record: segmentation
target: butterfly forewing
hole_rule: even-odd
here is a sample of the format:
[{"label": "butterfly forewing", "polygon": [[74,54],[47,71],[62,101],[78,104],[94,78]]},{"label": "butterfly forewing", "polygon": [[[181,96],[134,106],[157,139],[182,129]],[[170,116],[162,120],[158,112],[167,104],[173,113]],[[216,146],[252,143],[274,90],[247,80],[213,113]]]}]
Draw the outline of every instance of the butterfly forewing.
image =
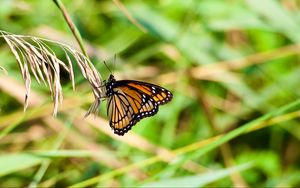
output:
[{"label": "butterfly forewing", "polygon": [[159,86],[152,84],[143,82],[135,81],[128,81],[124,80],[119,82],[127,82],[128,85],[148,95],[152,98],[155,99],[153,100],[159,104],[164,104],[168,102],[172,99],[172,95],[171,92]]}]

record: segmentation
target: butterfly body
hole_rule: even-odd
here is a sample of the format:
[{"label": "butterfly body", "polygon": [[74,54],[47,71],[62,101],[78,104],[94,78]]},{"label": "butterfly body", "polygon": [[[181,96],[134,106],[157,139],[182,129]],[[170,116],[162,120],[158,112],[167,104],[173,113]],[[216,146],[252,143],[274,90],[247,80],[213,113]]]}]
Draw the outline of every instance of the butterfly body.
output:
[{"label": "butterfly body", "polygon": [[137,122],[146,117],[149,117],[154,115],[158,112],[159,106],[168,102],[172,99],[172,93],[169,91],[159,86],[145,82],[143,82],[132,80],[116,80],[113,75],[110,75],[108,81],[105,85],[106,91],[106,95],[108,98],[108,104],[107,113],[109,117],[110,121],[110,127],[114,130],[114,134],[123,135],[131,129]]}]

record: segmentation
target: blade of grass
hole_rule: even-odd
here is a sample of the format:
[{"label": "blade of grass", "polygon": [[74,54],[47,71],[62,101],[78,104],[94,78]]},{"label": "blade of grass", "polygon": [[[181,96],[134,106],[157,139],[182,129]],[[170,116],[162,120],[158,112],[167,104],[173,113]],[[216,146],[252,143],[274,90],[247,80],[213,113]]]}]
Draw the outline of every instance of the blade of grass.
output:
[{"label": "blade of grass", "polygon": [[37,185],[37,187],[55,187],[55,183],[60,180],[70,177],[75,173],[76,173],[76,170],[70,170],[72,171],[68,171],[60,173],[57,174],[52,176],[52,177]]},{"label": "blade of grass", "polygon": [[37,165],[41,163],[47,159],[32,155],[24,153],[18,153],[16,154],[8,154],[0,156],[0,167],[1,165],[0,172],[0,177],[11,173],[20,171],[27,168]]},{"label": "blade of grass", "polygon": [[91,157],[99,155],[101,155],[101,151],[96,151],[78,150],[48,150],[42,151],[44,150],[40,150],[38,151],[34,151],[30,152],[28,151],[27,153],[38,157],[53,158],[69,158],[74,157],[78,158]]}]

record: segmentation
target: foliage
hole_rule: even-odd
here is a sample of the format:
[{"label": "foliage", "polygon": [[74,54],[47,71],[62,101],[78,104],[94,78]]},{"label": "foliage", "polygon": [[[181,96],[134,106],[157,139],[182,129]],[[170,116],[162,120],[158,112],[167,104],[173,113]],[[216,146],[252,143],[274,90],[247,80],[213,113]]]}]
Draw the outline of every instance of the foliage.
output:
[{"label": "foliage", "polygon": [[[75,187],[98,186],[139,186],[144,187],[151,186],[256,186],[299,186],[300,129],[298,125],[300,112],[299,87],[300,81],[299,77],[300,5],[296,0],[251,0],[217,1],[205,0],[133,1],[69,0],[55,1],[63,3],[84,40],[83,45],[78,43],[68,25],[54,1],[18,1],[2,0],[0,4],[0,30],[23,36],[33,36],[53,41],[49,58],[54,54],[59,60],[51,62],[56,65],[50,74],[29,69],[35,61],[27,61],[27,72],[15,57],[22,57],[26,51],[14,51],[7,40],[21,40],[25,38],[0,38],[0,51],[0,183],[0,187],[36,187],[71,186]],[[98,116],[84,118],[86,111],[95,112],[99,104],[96,97],[102,94],[97,89],[101,82],[94,72],[99,72],[106,79],[110,72],[103,63],[105,60],[117,79],[143,80],[161,85],[172,91],[175,98],[168,104],[161,107],[157,115],[140,121],[129,133],[122,137],[114,135],[107,122],[106,102],[101,103]],[[31,90],[29,95],[28,76],[37,78],[30,80]],[[58,103],[61,92],[64,97],[63,103]],[[52,117],[52,112],[58,109],[57,117]],[[87,49],[81,55],[79,46]],[[23,105],[29,108],[23,113]],[[29,96],[28,100],[24,100],[24,96]],[[114,53],[117,57],[114,63]],[[71,89],[76,85],[76,90]]]}]

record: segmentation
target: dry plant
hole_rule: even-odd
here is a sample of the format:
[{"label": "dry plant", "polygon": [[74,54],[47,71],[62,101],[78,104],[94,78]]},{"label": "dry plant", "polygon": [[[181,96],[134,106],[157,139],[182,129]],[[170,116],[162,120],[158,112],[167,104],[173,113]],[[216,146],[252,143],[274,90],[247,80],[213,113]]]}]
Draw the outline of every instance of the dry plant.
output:
[{"label": "dry plant", "polygon": [[[57,115],[58,103],[62,103],[63,98],[60,77],[61,70],[64,70],[68,72],[73,86],[73,90],[75,90],[75,85],[73,67],[73,61],[75,61],[79,67],[85,79],[87,79],[91,85],[94,95],[95,100],[86,114],[86,116],[92,113],[98,113],[98,110],[101,103],[101,99],[103,95],[103,91],[101,75],[99,73],[87,57],[83,55],[83,54],[64,44],[50,40],[31,36],[17,35],[0,30],[0,34],[4,39],[10,48],[16,59],[19,65],[25,85],[25,100],[24,111],[27,109],[30,95],[31,76],[30,71],[34,76],[39,84],[43,83],[49,88],[54,104],[54,110],[53,115]],[[57,47],[64,51],[67,62],[65,62],[58,58],[51,48],[51,44]]]}]

